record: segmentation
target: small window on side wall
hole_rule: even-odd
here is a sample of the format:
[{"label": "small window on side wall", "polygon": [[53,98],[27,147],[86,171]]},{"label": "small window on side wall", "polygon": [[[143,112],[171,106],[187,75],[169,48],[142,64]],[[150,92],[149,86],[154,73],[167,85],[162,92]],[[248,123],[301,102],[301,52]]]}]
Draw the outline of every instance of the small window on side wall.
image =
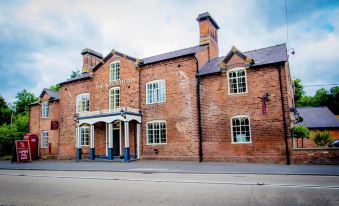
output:
[{"label": "small window on side wall", "polygon": [[41,148],[48,148],[48,132],[46,131],[42,131],[41,134]]},{"label": "small window on side wall", "polygon": [[49,106],[48,102],[43,102],[42,105],[42,118],[48,118],[49,114]]},{"label": "small window on side wall", "polygon": [[251,135],[250,120],[250,116],[240,115],[238,116],[231,117],[231,129],[232,143],[251,143]]},{"label": "small window on side wall", "polygon": [[232,69],[227,72],[228,82],[229,94],[236,94],[247,93],[248,89],[247,88],[247,80],[246,69],[244,68],[236,68]]}]

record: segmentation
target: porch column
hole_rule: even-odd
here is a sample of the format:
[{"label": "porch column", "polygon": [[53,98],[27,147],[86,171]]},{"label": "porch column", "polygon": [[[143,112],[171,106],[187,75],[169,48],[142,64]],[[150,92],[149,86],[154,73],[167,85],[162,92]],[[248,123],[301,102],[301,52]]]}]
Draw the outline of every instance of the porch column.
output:
[{"label": "porch column", "polygon": [[121,159],[122,156],[122,121],[120,121],[119,126],[119,155]]},{"label": "porch column", "polygon": [[95,145],[94,138],[94,125],[92,124],[90,128],[90,159],[93,160],[95,159],[95,150],[94,143]]},{"label": "porch column", "polygon": [[124,122],[125,134],[125,141],[124,156],[124,161],[127,162],[130,160],[130,155],[129,140],[129,122],[127,121]]},{"label": "porch column", "polygon": [[137,159],[140,159],[140,131],[141,127],[140,123],[137,123]]},{"label": "porch column", "polygon": [[114,159],[113,152],[113,125],[114,124],[110,123],[108,125],[108,158],[109,160],[113,160]]},{"label": "porch column", "polygon": [[82,158],[81,139],[80,128],[78,125],[76,128],[76,141],[77,145],[76,143],[77,149],[76,156],[76,160],[81,160]]}]

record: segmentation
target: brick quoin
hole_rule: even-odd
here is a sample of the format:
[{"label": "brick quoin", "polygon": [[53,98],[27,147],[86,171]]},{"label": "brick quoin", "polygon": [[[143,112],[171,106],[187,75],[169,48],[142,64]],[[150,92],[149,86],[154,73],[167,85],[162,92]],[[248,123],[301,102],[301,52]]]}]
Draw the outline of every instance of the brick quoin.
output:
[{"label": "brick quoin", "polygon": [[[142,59],[135,58],[114,50],[104,57],[99,53],[89,49],[82,50],[83,60],[82,74],[76,78],[60,83],[59,99],[51,100],[47,93],[40,98],[39,102],[30,106],[30,133],[36,134],[40,137],[42,131],[49,131],[49,142],[52,146],[51,153],[46,149],[40,148],[40,156],[44,158],[74,159],[76,155],[76,96],[83,93],[90,93],[89,108],[90,112],[109,109],[109,90],[113,87],[120,87],[120,106],[138,109],[141,113],[140,136],[141,159],[188,160],[246,162],[260,162],[285,164],[291,147],[291,142],[288,138],[287,152],[285,140],[289,137],[293,116],[289,109],[294,107],[293,90],[291,81],[286,44],[269,47],[247,52],[241,52],[234,47],[224,56],[219,56],[218,39],[219,26],[208,12],[199,15],[197,19],[199,27],[199,45],[194,47]],[[246,115],[250,116],[251,138],[251,143],[232,143],[230,118],[236,115]],[[246,69],[248,93],[229,95],[227,70],[240,66]],[[166,144],[147,144],[146,127],[147,122],[161,120],[166,121]],[[166,101],[162,103],[147,104],[146,83],[155,80],[165,80]],[[95,154],[105,156],[107,152],[106,130],[107,122],[96,122],[94,126],[94,134]],[[137,121],[133,120],[129,122],[129,137],[130,153],[136,156],[136,135]],[[110,82],[110,64],[115,61],[120,61],[120,80]],[[279,54],[281,58],[276,61],[259,62],[257,55],[266,52],[267,55]],[[41,103],[45,101],[49,101],[50,116],[45,119],[41,119]],[[261,98],[264,94],[268,94],[269,99],[266,103],[266,116],[262,111]],[[59,121],[59,130],[50,130],[50,121]],[[83,158],[89,158],[89,146],[82,146],[82,152]],[[121,147],[124,148],[124,123],[121,127]]]}]

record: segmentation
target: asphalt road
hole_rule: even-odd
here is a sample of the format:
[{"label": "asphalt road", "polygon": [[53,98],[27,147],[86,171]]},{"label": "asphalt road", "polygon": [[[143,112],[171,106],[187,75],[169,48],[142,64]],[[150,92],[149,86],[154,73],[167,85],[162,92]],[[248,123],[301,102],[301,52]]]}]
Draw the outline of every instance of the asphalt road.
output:
[{"label": "asphalt road", "polygon": [[0,205],[98,205],[217,205],[316,205],[339,205],[339,178],[335,176],[289,175],[213,174],[164,173],[136,172],[110,172],[76,171],[0,170]]}]

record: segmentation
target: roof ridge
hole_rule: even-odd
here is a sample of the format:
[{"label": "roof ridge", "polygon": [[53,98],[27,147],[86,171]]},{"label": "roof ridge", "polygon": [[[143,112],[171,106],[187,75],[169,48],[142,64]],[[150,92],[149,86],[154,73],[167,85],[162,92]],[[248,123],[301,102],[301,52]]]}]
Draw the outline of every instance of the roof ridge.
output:
[{"label": "roof ridge", "polygon": [[257,51],[270,48],[276,47],[284,45],[286,45],[286,43],[281,43],[283,44],[272,45],[274,46],[265,47],[257,49],[246,51],[245,51],[242,53]]},{"label": "roof ridge", "polygon": [[186,49],[190,49],[196,47],[205,47],[205,45],[201,46],[202,45],[195,45],[197,46],[193,46],[182,49],[172,51],[159,54],[147,57],[142,58],[142,60],[158,56],[167,54],[175,52],[178,52]]},{"label": "roof ridge", "polygon": [[329,108],[326,106],[303,106],[301,107],[295,107],[298,108]]}]

